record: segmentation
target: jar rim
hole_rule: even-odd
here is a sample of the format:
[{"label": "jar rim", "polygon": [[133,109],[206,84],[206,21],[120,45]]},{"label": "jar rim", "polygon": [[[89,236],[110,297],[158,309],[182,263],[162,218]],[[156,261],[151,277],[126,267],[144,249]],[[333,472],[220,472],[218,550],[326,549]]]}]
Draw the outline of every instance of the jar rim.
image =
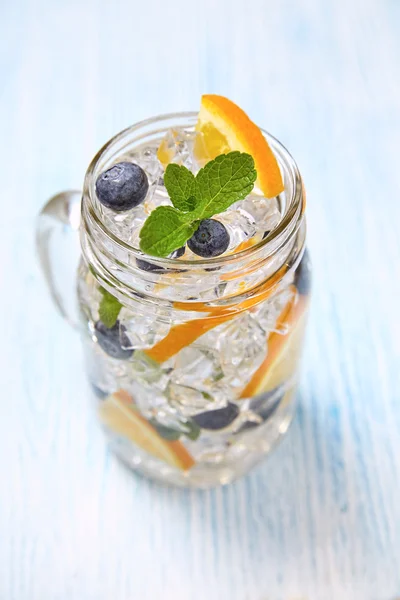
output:
[{"label": "jar rim", "polygon": [[[95,181],[97,173],[101,171],[105,156],[117,148],[126,141],[134,134],[151,126],[156,126],[166,121],[180,120],[185,119],[194,121],[198,117],[198,112],[192,111],[185,111],[158,115],[138,122],[116,134],[103,145],[91,161],[85,175],[83,190],[82,212],[85,208],[85,198],[92,223],[115,245],[130,253],[136,258],[145,258],[156,262],[161,266],[166,268],[179,266],[187,268],[203,268],[207,266],[222,266],[252,257],[262,249],[265,257],[277,251],[277,241],[286,231],[290,234],[293,230],[297,230],[296,223],[300,224],[301,218],[305,209],[305,200],[301,175],[297,165],[294,159],[282,143],[270,133],[263,129],[261,131],[271,147],[285,176],[290,179],[291,184],[290,195],[285,187],[288,207],[278,225],[263,239],[252,246],[227,255],[209,259],[190,260],[159,257],[144,254],[138,249],[119,238],[107,227],[96,207],[95,196]],[[156,129],[148,131],[147,135],[158,132]],[[143,140],[146,135],[138,137]],[[194,123],[186,123],[187,127]],[[181,126],[185,126],[182,122]]]}]

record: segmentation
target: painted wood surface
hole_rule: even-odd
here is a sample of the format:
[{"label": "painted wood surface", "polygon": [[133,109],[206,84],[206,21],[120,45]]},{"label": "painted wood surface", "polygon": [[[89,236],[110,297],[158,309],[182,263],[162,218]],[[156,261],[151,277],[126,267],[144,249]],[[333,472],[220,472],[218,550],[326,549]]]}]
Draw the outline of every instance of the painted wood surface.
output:
[{"label": "painted wood surface", "polygon": [[[3,0],[0,5],[0,150],[2,214],[0,229],[2,290],[0,295],[2,396],[0,402],[0,600],[133,600],[170,598],[176,600],[392,600],[400,594],[400,206],[399,165],[400,127],[400,3],[396,0],[252,0],[154,1]],[[79,340],[55,312],[45,290],[34,252],[34,220],[43,202],[56,191],[81,185],[85,169],[95,151],[115,132],[145,117],[165,112],[197,108],[201,92],[223,93],[243,106],[255,120],[281,139],[297,159],[307,184],[310,249],[314,260],[315,284],[304,371],[297,418],[284,442],[262,466],[230,487],[203,492],[171,490],[131,475],[107,452],[90,410],[81,362]]]}]

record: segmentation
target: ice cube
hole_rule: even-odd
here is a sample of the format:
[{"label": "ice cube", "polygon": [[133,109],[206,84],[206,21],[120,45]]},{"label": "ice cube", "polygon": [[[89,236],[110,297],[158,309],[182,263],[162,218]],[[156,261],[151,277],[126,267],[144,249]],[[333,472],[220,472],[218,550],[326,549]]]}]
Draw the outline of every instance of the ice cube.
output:
[{"label": "ice cube", "polygon": [[[170,404],[187,417],[195,415],[206,411],[213,410],[225,407],[233,397],[229,386],[224,382],[203,382],[198,384],[199,387],[186,386],[171,382],[166,391],[168,395]],[[208,388],[206,390],[199,388]]]},{"label": "ice cube", "polygon": [[153,183],[158,183],[160,177],[161,177],[163,170],[162,166],[157,156],[157,151],[156,147],[147,147],[142,149],[138,158],[138,163],[145,171],[147,175],[150,185]]},{"label": "ice cube", "polygon": [[85,336],[84,341],[84,352],[86,368],[90,382],[106,393],[112,393],[121,388],[128,389],[131,382],[131,375],[130,362],[112,358],[103,351],[99,345],[90,338]]},{"label": "ice cube", "polygon": [[143,204],[142,204],[128,211],[119,213],[105,207],[102,207],[103,221],[107,228],[116,236],[120,239],[126,242],[129,242],[135,229],[139,228],[139,232],[147,216]]},{"label": "ice cube", "polygon": [[215,409],[225,406],[232,397],[229,385],[225,382],[218,351],[214,348],[193,345],[185,348],[178,353],[174,360],[173,371],[171,372],[170,399],[175,405],[186,406],[191,415],[206,410],[210,410],[210,402]]},{"label": "ice cube", "polygon": [[163,392],[166,388],[169,382],[170,369],[166,365],[161,365],[149,357],[142,351],[135,351],[132,357],[130,369],[132,379],[140,383],[144,387]]},{"label": "ice cube", "polygon": [[148,194],[144,205],[144,209],[148,216],[153,210],[154,210],[160,206],[172,206],[170,199],[165,187],[159,183],[154,188],[153,194]]},{"label": "ice cube", "polygon": [[199,390],[191,387],[180,385],[176,383],[170,383],[167,392],[171,406],[175,407],[180,413],[186,417],[189,417],[202,412],[210,405],[210,398],[205,395]]},{"label": "ice cube", "polygon": [[146,314],[134,313],[127,309],[123,308],[119,317],[120,323],[126,330],[126,335],[129,339],[129,349],[141,349],[150,348],[153,346],[167,335],[171,326],[171,318],[169,313],[165,310],[161,308],[157,309],[151,314]]},{"label": "ice cube", "polygon": [[268,199],[258,195],[252,194],[245,199],[233,205],[233,209],[242,209],[251,215],[256,225],[257,232],[264,233],[264,232],[273,230],[279,223],[281,219],[281,213],[279,207],[279,202],[277,198]]},{"label": "ice cube", "polygon": [[236,210],[229,210],[223,213],[216,215],[214,218],[224,224],[229,233],[230,239],[228,251],[235,249],[238,245],[254,236],[257,230],[257,226],[253,217],[249,212],[241,208],[237,208]]},{"label": "ice cube", "polygon": [[218,346],[220,354],[220,359],[223,372],[229,383],[233,388],[242,389],[262,363],[266,356],[267,352],[267,346],[265,333],[259,324],[251,317],[250,313],[246,313],[227,324],[222,335],[220,335]]},{"label": "ice cube", "polygon": [[140,381],[131,374],[131,378],[129,384],[125,385],[125,388],[132,397],[136,406],[137,406],[144,417],[149,420],[155,417],[159,414],[163,416],[171,412],[166,396],[155,386],[145,384]]},{"label": "ice cube", "polygon": [[202,140],[202,134],[195,131],[190,131],[183,129],[169,129],[161,142],[158,152],[158,156],[163,164],[175,163],[187,167],[190,171],[196,172],[203,165],[204,161],[199,155],[200,141],[200,137]]},{"label": "ice cube", "polygon": [[201,348],[193,346],[188,346],[180,351],[175,358],[173,381],[179,384],[196,387],[198,383],[205,381],[209,382],[221,380],[222,373],[217,352],[210,348]]},{"label": "ice cube", "polygon": [[283,325],[277,328],[277,320],[289,301],[291,301],[295,292],[291,288],[287,287],[267,300],[254,307],[251,316],[253,320],[257,321],[258,325],[263,329],[264,334],[268,336],[271,332],[275,331],[283,335],[287,334],[287,326]]}]

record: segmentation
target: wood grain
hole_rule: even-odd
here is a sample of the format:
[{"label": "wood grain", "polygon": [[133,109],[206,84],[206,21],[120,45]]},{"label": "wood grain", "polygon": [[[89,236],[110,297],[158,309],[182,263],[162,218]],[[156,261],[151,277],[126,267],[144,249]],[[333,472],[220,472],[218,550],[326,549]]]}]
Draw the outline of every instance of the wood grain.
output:
[{"label": "wood grain", "polygon": [[[17,0],[0,6],[0,153],[3,217],[0,223],[2,293],[0,299],[3,396],[0,402],[1,477],[0,516],[0,600],[121,600],[170,598],[176,600],[392,600],[400,594],[400,268],[399,203],[400,81],[400,3],[396,0],[291,0],[273,1],[205,0],[200,3],[117,0],[54,2],[47,0]],[[307,185],[310,246],[314,261],[315,284],[303,380],[297,418],[288,436],[268,461],[247,477],[226,489],[198,492],[167,489],[131,475],[107,452],[90,410],[83,375],[79,341],[50,305],[33,251],[34,217],[47,197],[64,188],[79,187],[91,156],[114,132],[152,114],[197,108],[201,91],[230,96],[287,145],[299,163]]]}]

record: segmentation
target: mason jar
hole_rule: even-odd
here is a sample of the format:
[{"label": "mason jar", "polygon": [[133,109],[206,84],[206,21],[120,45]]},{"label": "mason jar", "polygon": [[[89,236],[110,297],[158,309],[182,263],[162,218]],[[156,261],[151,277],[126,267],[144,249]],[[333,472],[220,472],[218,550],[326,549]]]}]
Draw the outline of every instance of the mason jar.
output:
[{"label": "mason jar", "polygon": [[[205,487],[228,483],[245,473],[262,459],[286,432],[293,416],[310,290],[310,266],[305,244],[306,234],[304,189],[298,168],[287,150],[273,136],[263,132],[277,159],[284,179],[285,190],[278,198],[281,217],[278,225],[259,242],[251,246],[244,244],[229,254],[211,259],[191,260],[145,256],[113,228],[107,211],[96,202],[95,183],[99,174],[116,162],[154,155],[165,133],[173,127],[190,135],[194,132],[197,113],[183,113],[157,117],[137,124],[116,135],[96,154],[87,171],[82,192],[65,192],[52,198],[44,208],[39,218],[37,238],[40,258],[51,293],[60,311],[80,333],[86,370],[98,420],[104,431],[110,447],[129,467],[159,481],[182,486]],[[118,318],[112,329],[117,345],[106,335],[99,316],[99,306],[105,295],[117,300]],[[80,240],[80,256],[78,269],[70,261],[78,232]]]}]

